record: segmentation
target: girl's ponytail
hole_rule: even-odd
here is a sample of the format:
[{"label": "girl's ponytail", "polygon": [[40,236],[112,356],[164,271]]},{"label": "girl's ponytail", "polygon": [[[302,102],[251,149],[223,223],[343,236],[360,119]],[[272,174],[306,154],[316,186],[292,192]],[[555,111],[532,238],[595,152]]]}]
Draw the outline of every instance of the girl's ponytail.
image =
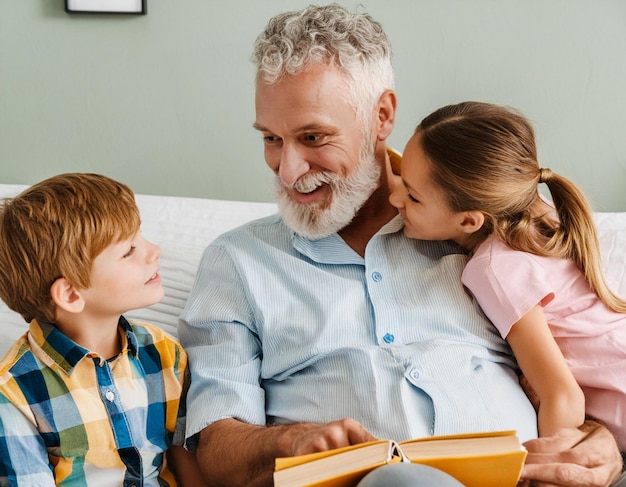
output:
[{"label": "girl's ponytail", "polygon": [[572,259],[584,274],[592,289],[607,306],[617,312],[626,313],[626,300],[619,297],[608,287],[604,275],[602,265],[600,247],[591,209],[584,194],[576,185],[566,178],[555,173],[548,169],[543,168],[539,170],[538,183],[545,183],[549,190],[558,216],[559,224],[554,233],[547,241],[545,248],[547,254]]}]

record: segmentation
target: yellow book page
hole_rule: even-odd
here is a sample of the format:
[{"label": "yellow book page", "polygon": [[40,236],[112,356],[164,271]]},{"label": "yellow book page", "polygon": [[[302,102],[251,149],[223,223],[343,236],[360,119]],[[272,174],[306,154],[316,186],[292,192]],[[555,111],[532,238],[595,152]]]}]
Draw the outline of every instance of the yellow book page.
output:
[{"label": "yellow book page", "polygon": [[516,487],[520,477],[521,471],[526,455],[525,450],[515,453],[503,454],[496,456],[457,458],[445,458],[422,460],[416,460],[415,463],[422,463],[441,470],[454,477],[466,487]]},{"label": "yellow book page", "polygon": [[454,435],[422,438],[403,442],[399,444],[388,440],[381,440],[303,456],[276,459],[274,478],[275,487],[354,487],[368,471],[388,463],[402,460],[394,451],[401,450],[407,461],[429,465],[442,470],[455,477],[467,487],[516,487],[527,452],[520,443],[514,430],[500,432]]},{"label": "yellow book page", "polygon": [[411,440],[399,444],[403,452],[412,462],[425,464],[442,470],[453,476],[467,487],[516,487],[527,452],[519,441],[514,431],[497,432],[466,435],[455,435]]},{"label": "yellow book page", "polygon": [[381,440],[328,451],[295,457],[277,458],[274,476],[274,484],[278,487],[314,486],[335,487],[352,487],[368,472],[391,461],[395,443],[387,440]]}]

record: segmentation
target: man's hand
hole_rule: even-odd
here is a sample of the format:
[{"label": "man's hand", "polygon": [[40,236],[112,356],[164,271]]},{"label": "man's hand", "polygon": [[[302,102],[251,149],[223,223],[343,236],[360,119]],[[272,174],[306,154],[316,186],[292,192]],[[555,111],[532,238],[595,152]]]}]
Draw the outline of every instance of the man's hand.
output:
[{"label": "man's hand", "polygon": [[552,436],[528,441],[524,444],[529,452],[521,477],[524,482],[520,485],[527,485],[529,481],[536,481],[530,485],[538,486],[605,487],[609,486],[619,477],[622,467],[622,460],[615,440],[611,433],[606,428],[594,421],[587,420],[579,429],[563,429]]},{"label": "man's hand", "polygon": [[222,486],[268,487],[273,485],[272,477],[276,458],[316,452],[377,439],[358,422],[348,418],[326,424],[302,423],[285,425],[263,426],[244,423],[234,419],[223,419],[208,426],[201,432],[196,454],[201,471],[207,484],[215,487]]},{"label": "man's hand", "polygon": [[321,424],[317,425],[309,424],[307,428],[302,430],[300,434],[292,438],[292,446],[291,448],[292,456],[305,454],[328,450],[365,442],[378,439],[367,431],[360,423],[351,418],[347,418],[326,424]]}]

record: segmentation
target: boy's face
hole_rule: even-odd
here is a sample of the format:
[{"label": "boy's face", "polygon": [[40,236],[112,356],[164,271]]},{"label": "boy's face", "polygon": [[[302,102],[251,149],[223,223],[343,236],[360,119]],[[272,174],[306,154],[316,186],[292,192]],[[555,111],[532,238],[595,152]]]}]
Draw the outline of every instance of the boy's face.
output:
[{"label": "boy's face", "polygon": [[100,317],[116,317],[130,310],[145,307],[160,301],[164,294],[160,275],[158,274],[159,266],[160,248],[144,239],[139,232],[131,238],[114,243],[105,248],[95,259],[92,268],[89,288],[81,292],[86,302],[86,308],[90,314]]}]

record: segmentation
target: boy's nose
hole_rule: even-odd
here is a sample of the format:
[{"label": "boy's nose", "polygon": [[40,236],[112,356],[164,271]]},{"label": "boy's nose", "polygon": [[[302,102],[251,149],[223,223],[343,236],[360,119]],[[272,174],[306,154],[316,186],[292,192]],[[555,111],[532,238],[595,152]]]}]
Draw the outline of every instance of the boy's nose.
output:
[{"label": "boy's nose", "polygon": [[148,251],[147,253],[149,261],[154,261],[159,259],[161,254],[161,250],[159,245],[148,242]]}]

